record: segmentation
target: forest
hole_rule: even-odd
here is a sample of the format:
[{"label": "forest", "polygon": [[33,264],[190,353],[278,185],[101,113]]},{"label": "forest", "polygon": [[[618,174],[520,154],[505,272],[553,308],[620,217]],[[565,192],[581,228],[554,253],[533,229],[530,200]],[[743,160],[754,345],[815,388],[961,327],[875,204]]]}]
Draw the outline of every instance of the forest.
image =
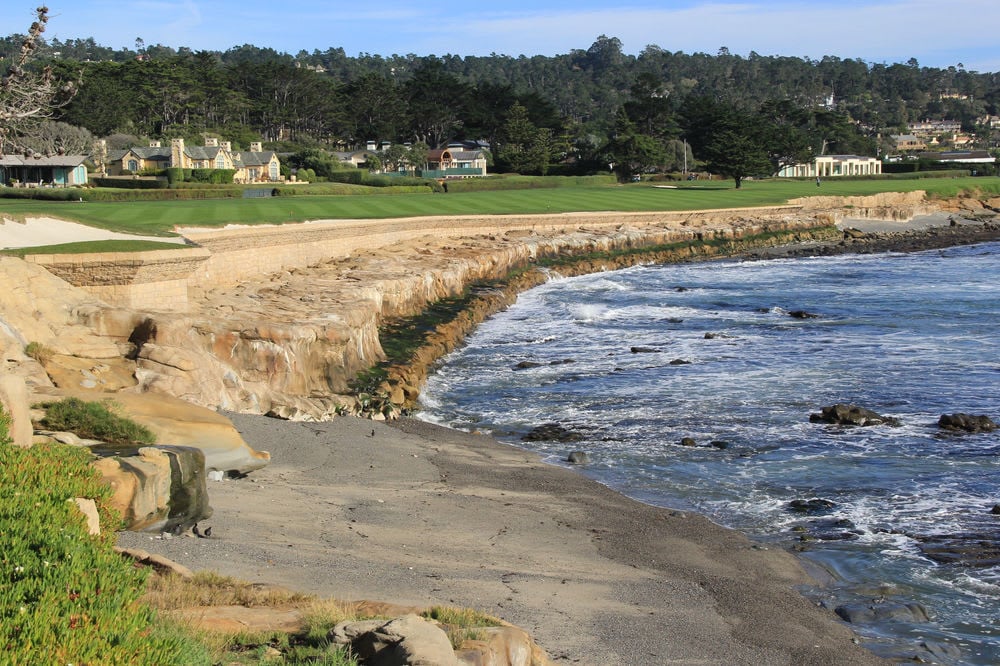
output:
[{"label": "forest", "polygon": [[[727,52],[686,54],[649,46],[637,55],[624,54],[620,40],[602,35],[588,47],[557,56],[347,55],[342,48],[291,54],[245,44],[219,53],[136,43],[134,49],[108,49],[89,39],[39,41],[34,62],[52,66],[57,76],[80,81],[76,96],[52,118],[92,137],[108,137],[112,145],[153,138],[184,137],[196,143],[209,133],[243,147],[258,139],[285,153],[361,148],[369,141],[443,146],[452,141],[475,141],[490,148],[497,169],[539,173],[573,164],[577,171],[613,167],[622,179],[648,170],[680,170],[680,163],[699,159],[708,169],[743,161],[744,176],[776,169],[808,154],[885,154],[893,149],[887,137],[905,132],[907,123],[927,119],[958,120],[980,148],[997,148],[997,139],[982,120],[1000,113],[1000,74],[923,67],[914,60],[890,64],[826,57],[820,60],[752,54],[745,57]],[[0,56],[9,57],[21,46],[23,35],[0,38]]]}]

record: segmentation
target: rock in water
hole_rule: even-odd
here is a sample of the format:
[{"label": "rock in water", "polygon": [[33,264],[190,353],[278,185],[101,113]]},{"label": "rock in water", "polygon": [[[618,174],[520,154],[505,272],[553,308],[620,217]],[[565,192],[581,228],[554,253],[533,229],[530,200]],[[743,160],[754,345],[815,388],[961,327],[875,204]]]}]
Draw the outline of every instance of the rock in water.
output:
[{"label": "rock in water", "polygon": [[883,425],[898,426],[901,422],[893,417],[884,416],[865,408],[849,404],[839,403],[831,406],[823,407],[821,413],[810,414],[810,421],[816,423],[826,423],[842,425],[864,426]]},{"label": "rock in water", "polygon": [[990,418],[985,415],[972,415],[961,413],[943,414],[939,419],[938,424],[940,428],[952,431],[975,433],[986,432],[992,432],[998,428],[997,424]]}]

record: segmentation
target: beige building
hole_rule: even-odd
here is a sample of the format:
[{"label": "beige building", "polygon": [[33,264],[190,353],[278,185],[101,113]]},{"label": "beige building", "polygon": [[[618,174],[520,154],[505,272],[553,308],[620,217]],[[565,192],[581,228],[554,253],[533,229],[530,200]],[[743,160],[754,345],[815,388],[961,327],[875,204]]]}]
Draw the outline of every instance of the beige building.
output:
[{"label": "beige building", "polygon": [[280,160],[274,151],[264,151],[260,142],[251,143],[250,151],[233,151],[230,142],[207,137],[204,146],[188,146],[182,138],[172,140],[168,148],[155,141],[147,147],[133,147],[126,150],[113,151],[108,154],[107,173],[111,176],[129,175],[161,170],[168,167],[187,169],[229,169],[235,171],[234,183],[276,182],[281,180]]},{"label": "beige building", "polygon": [[814,161],[810,163],[792,165],[784,168],[778,173],[778,177],[794,177],[811,178],[858,176],[882,174],[882,164],[877,158],[852,155],[824,155],[816,157]]}]

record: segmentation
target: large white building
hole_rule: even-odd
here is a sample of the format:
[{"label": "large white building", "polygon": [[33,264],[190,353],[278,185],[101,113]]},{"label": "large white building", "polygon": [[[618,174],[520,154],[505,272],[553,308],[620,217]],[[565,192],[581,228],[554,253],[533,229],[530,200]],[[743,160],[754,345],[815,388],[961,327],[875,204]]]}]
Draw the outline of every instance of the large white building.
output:
[{"label": "large white building", "polygon": [[882,173],[882,164],[877,158],[852,155],[822,155],[815,158],[813,162],[786,166],[778,173],[778,177],[790,177],[813,178],[874,175]]}]

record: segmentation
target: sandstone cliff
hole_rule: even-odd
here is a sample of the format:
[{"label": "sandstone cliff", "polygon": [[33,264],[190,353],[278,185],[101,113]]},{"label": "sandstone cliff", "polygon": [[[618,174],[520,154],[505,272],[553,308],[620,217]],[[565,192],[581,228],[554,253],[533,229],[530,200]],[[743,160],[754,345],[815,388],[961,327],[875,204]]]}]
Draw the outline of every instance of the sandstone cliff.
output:
[{"label": "sandstone cliff", "polygon": [[[438,299],[459,294],[472,283],[500,278],[533,265],[540,258],[663,246],[667,244],[735,238],[768,232],[826,229],[843,216],[897,219],[941,209],[977,210],[997,201],[929,202],[919,193],[844,200],[822,196],[772,208],[653,213],[596,213],[535,216],[497,216],[318,223],[277,227],[190,231],[185,236],[199,247],[157,254],[156,262],[121,257],[120,265],[140,268],[116,272],[107,266],[115,255],[64,261],[55,256],[29,262],[0,257],[0,273],[12,288],[0,293],[0,341],[7,370],[25,377],[29,386],[167,394],[204,407],[303,419],[325,419],[357,405],[346,393],[353,376],[385,358],[377,331],[386,318],[415,314]],[[575,273],[617,267],[603,258],[578,264]],[[409,395],[396,388],[396,402],[411,398],[419,375],[404,378]],[[28,358],[22,350],[31,342],[51,352],[42,358]],[[109,292],[106,276],[119,273],[124,291]],[[134,283],[143,287],[115,305],[108,304]],[[171,299],[156,298],[157,284],[170,291]],[[632,254],[627,262],[664,260]],[[182,282],[181,304],[174,298]]]}]

